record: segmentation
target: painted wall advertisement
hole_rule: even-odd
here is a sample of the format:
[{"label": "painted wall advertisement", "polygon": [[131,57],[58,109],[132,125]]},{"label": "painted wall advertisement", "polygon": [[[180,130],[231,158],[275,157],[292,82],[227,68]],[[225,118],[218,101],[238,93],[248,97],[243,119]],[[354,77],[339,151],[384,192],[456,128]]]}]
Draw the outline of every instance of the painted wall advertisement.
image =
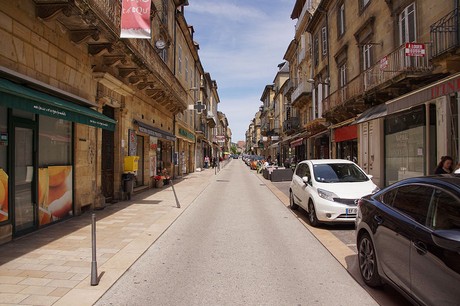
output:
[{"label": "painted wall advertisement", "polygon": [[72,215],[72,209],[73,205],[72,196],[72,166],[52,166],[45,168],[39,168],[39,178],[38,182],[39,186],[38,195],[39,203],[38,201],[39,211],[39,225],[41,226],[59,220],[68,216]]},{"label": "painted wall advertisement", "polygon": [[8,176],[5,171],[1,168],[0,169],[0,222],[8,220]]}]

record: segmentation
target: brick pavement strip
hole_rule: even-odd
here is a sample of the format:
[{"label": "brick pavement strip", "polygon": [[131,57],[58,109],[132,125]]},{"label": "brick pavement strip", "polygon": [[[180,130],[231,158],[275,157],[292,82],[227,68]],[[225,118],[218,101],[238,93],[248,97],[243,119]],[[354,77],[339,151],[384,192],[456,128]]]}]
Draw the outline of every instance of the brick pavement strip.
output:
[{"label": "brick pavement strip", "polygon": [[0,304],[33,305],[93,305],[123,274],[162,234],[200,194],[215,177],[214,171],[208,170],[190,174],[174,185],[182,208],[177,210],[172,188],[166,186],[160,190],[149,190],[134,196],[131,201],[117,203],[95,213],[97,218],[97,256],[100,281],[98,286],[90,286],[91,248],[91,214],[87,213],[60,223],[56,224],[13,241],[0,247]]}]

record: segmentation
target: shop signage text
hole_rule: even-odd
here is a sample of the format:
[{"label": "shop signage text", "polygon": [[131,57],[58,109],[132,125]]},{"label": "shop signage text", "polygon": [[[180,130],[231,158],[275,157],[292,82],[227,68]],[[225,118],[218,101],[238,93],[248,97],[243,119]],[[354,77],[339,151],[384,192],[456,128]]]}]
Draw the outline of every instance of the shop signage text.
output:
[{"label": "shop signage text", "polygon": [[195,141],[195,135],[194,135],[190,132],[184,129],[180,128],[179,129],[179,134],[193,141]]},{"label": "shop signage text", "polygon": [[460,77],[458,77],[454,79],[440,84],[431,88],[431,98],[434,99],[443,96],[447,95],[460,91]]}]

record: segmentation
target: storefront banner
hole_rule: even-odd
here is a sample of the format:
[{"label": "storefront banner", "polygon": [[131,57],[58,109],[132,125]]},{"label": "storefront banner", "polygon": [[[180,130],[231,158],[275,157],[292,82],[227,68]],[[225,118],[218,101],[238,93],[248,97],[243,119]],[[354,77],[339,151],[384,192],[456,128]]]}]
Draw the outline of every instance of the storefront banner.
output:
[{"label": "storefront banner", "polygon": [[0,168],[0,222],[8,220],[8,176],[4,170]]},{"label": "storefront banner", "polygon": [[350,125],[352,126],[347,126],[339,128],[334,130],[335,140],[335,142],[339,142],[357,139],[358,135],[357,130],[357,125]]},{"label": "storefront banner", "polygon": [[292,148],[302,145],[303,141],[303,138],[296,140],[292,142],[291,143],[291,148]]},{"label": "storefront banner", "polygon": [[151,39],[151,27],[150,16],[151,0],[122,0],[121,27],[120,38],[134,38]]},{"label": "storefront banner", "polygon": [[72,189],[72,166],[51,166],[47,168],[39,168],[38,183],[39,187],[38,192],[39,220],[39,225],[42,226],[66,217],[72,215],[73,200]]}]

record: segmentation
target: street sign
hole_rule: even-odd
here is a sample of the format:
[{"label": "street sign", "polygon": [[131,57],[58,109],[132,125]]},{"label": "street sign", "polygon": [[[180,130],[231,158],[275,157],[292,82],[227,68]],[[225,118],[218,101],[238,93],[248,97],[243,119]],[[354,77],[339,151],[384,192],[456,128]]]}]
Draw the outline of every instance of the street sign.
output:
[{"label": "street sign", "polygon": [[425,44],[419,43],[406,43],[405,48],[405,55],[411,57],[424,57],[426,53],[425,46]]}]

